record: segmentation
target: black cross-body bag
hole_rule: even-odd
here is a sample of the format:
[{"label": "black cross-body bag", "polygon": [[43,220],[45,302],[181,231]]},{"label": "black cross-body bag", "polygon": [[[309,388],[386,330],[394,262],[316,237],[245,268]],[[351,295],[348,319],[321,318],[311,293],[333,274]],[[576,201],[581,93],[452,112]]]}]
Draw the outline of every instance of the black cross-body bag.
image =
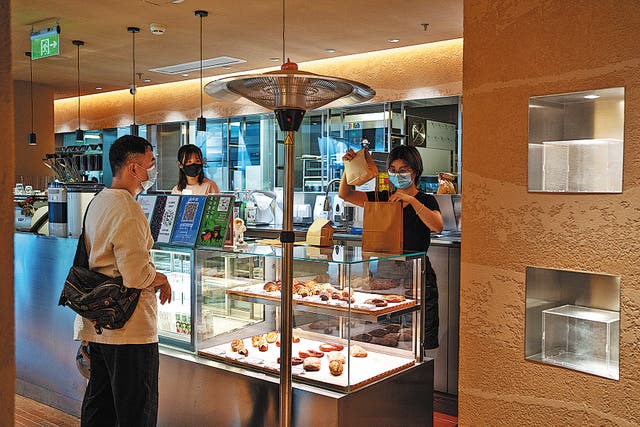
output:
[{"label": "black cross-body bag", "polygon": [[97,334],[102,334],[102,328],[109,329],[118,329],[123,327],[135,310],[141,290],[124,286],[122,277],[113,278],[89,269],[88,260],[88,255],[85,244],[85,222],[88,209],[88,205],[83,220],[83,225],[72,267],[70,269],[62,290],[58,304],[69,307],[81,316],[93,322]]}]

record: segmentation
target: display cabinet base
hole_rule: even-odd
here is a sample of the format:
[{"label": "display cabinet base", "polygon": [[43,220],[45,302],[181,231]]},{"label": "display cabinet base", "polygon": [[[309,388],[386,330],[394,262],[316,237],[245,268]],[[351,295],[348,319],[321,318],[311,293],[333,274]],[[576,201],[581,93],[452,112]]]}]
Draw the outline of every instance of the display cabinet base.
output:
[{"label": "display cabinet base", "polygon": [[[189,355],[168,355],[165,350],[161,356],[160,365],[160,377],[159,426],[173,426],[212,425],[227,426],[278,425],[278,410],[279,384],[277,378]],[[429,359],[402,372],[349,393],[332,392],[313,386],[293,384],[292,426],[352,427],[381,425],[388,426],[433,426],[433,360]]]}]

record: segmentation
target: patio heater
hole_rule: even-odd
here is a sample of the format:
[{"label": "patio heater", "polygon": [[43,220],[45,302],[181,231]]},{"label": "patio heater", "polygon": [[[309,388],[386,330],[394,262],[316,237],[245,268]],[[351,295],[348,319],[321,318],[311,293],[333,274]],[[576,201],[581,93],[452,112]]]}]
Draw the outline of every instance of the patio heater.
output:
[{"label": "patio heater", "polygon": [[224,78],[208,83],[204,89],[207,94],[215,98],[225,101],[235,102],[244,98],[274,112],[281,130],[286,133],[285,144],[285,171],[283,229],[280,235],[282,246],[281,292],[280,357],[280,427],[291,426],[291,400],[292,396],[291,379],[292,326],[293,320],[292,307],[293,255],[294,234],[293,229],[294,168],[294,148],[295,134],[299,129],[305,112],[333,103],[332,105],[346,105],[367,101],[375,95],[375,91],[364,84],[339,78],[324,76],[298,70],[298,65],[287,60],[279,70],[260,74],[235,76]]}]

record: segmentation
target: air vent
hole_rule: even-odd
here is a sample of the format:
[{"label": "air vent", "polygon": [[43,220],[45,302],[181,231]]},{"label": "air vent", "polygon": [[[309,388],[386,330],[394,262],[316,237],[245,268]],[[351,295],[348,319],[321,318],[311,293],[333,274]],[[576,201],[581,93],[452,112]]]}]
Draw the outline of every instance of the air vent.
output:
[{"label": "air vent", "polygon": [[[199,70],[200,68],[200,60],[191,62],[150,69],[150,71],[166,74],[181,74]],[[217,58],[204,59],[202,63],[202,68],[205,69],[234,65],[235,64],[245,63],[247,61],[245,60],[226,56],[216,57]]]}]

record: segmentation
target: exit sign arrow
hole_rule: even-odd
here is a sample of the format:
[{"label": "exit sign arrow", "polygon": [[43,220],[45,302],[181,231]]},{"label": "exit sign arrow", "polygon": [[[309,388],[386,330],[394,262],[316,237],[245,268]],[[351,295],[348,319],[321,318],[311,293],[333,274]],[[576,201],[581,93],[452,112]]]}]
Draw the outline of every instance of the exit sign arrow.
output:
[{"label": "exit sign arrow", "polygon": [[56,25],[56,27],[44,29],[40,31],[30,34],[31,44],[32,60],[44,58],[52,56],[59,55],[59,37],[60,27]]}]

